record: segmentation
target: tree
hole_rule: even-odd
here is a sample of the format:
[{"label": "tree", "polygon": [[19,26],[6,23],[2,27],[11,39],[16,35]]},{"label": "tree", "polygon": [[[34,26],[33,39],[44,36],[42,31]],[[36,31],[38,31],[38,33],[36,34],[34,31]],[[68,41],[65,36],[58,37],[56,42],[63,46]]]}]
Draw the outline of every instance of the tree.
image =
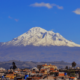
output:
[{"label": "tree", "polygon": [[76,62],[72,62],[72,67],[75,67],[76,66]]},{"label": "tree", "polygon": [[12,62],[13,68],[12,66],[13,70],[17,68],[17,65],[16,67],[15,62]]},{"label": "tree", "polygon": [[38,65],[37,67],[39,70],[39,72],[42,67],[42,65]]},{"label": "tree", "polygon": [[66,66],[65,69],[68,69],[68,66]]}]

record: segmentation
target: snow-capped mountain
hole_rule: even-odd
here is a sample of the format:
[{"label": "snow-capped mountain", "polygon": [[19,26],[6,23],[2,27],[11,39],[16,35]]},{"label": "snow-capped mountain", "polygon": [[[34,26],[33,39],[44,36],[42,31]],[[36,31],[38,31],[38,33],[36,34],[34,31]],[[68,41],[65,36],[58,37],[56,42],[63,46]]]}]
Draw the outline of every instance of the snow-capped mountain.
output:
[{"label": "snow-capped mountain", "polygon": [[32,28],[28,31],[25,33],[21,35],[16,38],[15,38],[12,40],[8,42],[4,42],[3,45],[6,45],[4,44],[9,45],[20,46],[21,45],[25,46],[29,45],[40,46],[63,46],[76,47],[80,47],[80,45],[77,44],[73,42],[66,39],[58,33],[54,33],[53,31],[48,31],[39,27],[34,27]]}]

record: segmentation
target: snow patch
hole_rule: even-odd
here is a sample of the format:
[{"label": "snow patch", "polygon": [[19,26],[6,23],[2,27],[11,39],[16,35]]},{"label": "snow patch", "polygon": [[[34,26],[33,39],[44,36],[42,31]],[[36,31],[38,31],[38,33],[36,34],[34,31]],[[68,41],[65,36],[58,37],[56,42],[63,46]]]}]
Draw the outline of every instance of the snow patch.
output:
[{"label": "snow patch", "polygon": [[29,45],[40,46],[52,46],[50,45],[55,46],[63,46],[76,47],[80,47],[80,45],[77,44],[64,38],[63,36],[58,33],[54,33],[53,31],[48,31],[39,27],[34,27],[30,29],[30,30],[25,33],[21,35],[16,38],[15,38],[11,41],[3,43],[4,46],[5,44],[8,45],[20,46],[21,45],[25,46]]}]

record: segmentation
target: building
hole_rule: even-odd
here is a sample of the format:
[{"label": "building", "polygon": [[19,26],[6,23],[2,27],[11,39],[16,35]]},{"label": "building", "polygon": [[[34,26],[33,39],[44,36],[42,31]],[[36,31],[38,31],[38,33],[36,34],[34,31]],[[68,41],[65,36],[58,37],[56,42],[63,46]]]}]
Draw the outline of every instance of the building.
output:
[{"label": "building", "polygon": [[45,64],[43,65],[42,66],[42,67],[47,69],[48,68],[58,69],[57,66],[50,64],[49,65]]}]

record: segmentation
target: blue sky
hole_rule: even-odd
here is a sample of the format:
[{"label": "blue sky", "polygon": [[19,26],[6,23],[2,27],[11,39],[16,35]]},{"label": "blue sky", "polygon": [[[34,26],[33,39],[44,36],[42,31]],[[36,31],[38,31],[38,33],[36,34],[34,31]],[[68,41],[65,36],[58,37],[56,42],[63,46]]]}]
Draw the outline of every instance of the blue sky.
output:
[{"label": "blue sky", "polygon": [[79,37],[80,33],[80,0],[0,0],[0,42],[6,42],[11,40],[16,37],[17,37],[22,34],[26,32],[31,28],[36,26],[41,27],[47,30],[53,30],[53,32],[57,32],[59,33],[64,37],[69,40],[71,40],[76,43],[79,44],[80,44],[80,35]]}]

